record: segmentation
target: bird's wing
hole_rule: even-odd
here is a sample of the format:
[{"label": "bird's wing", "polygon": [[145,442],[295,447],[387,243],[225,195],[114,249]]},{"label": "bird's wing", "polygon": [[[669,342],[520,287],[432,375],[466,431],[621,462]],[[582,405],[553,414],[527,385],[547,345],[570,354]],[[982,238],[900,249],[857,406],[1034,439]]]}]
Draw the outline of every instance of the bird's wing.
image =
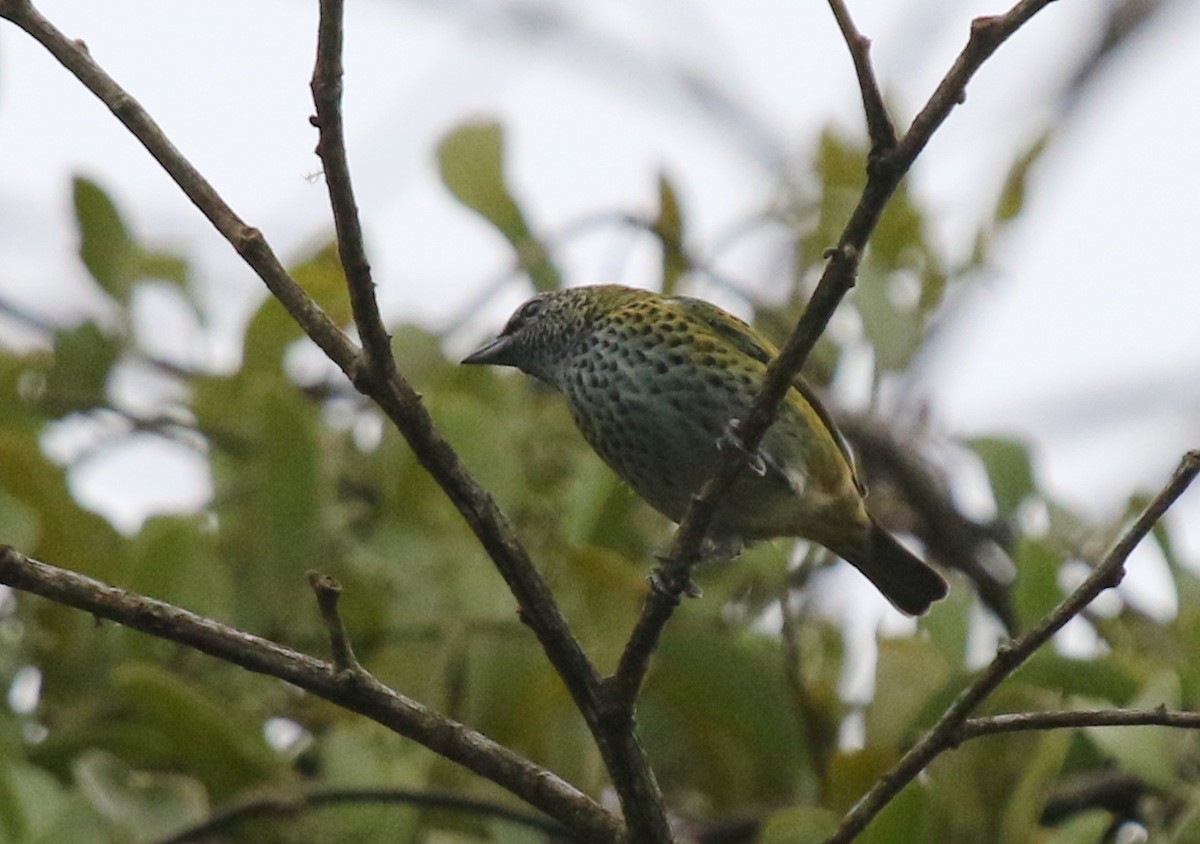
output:
[{"label": "bird's wing", "polygon": [[670,301],[678,307],[686,316],[701,322],[715,333],[742,353],[760,362],[766,366],[777,353],[777,349],[746,322],[703,300],[687,297],[672,297]]},{"label": "bird's wing", "polygon": [[[686,315],[701,322],[740,352],[767,366],[779,351],[746,322],[703,300],[689,297],[672,297],[671,301]],[[827,429],[850,469],[856,486],[862,495],[866,495],[866,488],[858,474],[854,457],[844,437],[833,422],[832,417],[807,383],[797,373],[792,380],[792,385],[812,408],[822,425]]]}]

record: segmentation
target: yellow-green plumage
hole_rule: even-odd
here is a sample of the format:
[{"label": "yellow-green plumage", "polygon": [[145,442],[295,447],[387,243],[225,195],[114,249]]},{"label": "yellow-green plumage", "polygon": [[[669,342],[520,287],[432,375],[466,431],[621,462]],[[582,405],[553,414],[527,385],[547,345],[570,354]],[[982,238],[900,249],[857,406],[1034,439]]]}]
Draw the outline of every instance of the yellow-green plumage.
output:
[{"label": "yellow-green plumage", "polygon": [[[515,366],[561,391],[579,428],[593,448],[641,497],[673,521],[680,521],[692,494],[714,473],[722,443],[730,443],[730,420],[744,417],[759,389],[774,349],[747,324],[711,304],[692,298],[663,296],[614,284],[543,293],[518,308],[500,335],[463,361]],[[846,444],[808,388],[797,377],[761,445],[752,471],[745,471],[718,509],[709,534],[716,543],[730,545],[782,535],[817,541],[855,565],[901,610],[918,615],[946,593],[946,581],[872,522]]]}]

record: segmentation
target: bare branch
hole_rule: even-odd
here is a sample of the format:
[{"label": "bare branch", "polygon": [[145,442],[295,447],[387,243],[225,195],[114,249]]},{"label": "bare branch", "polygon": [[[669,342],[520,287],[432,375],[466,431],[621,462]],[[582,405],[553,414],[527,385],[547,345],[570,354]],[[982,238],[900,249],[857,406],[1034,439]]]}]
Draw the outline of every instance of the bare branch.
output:
[{"label": "bare branch", "polygon": [[311,570],[308,574],[308,581],[316,596],[319,610],[329,632],[334,670],[340,673],[347,672],[364,672],[353,651],[349,636],[340,615],[338,605],[342,590],[340,584],[333,578]]},{"label": "bare branch", "polygon": [[825,844],[844,844],[853,840],[880,811],[940,753],[954,746],[968,715],[1003,681],[1104,590],[1117,586],[1124,574],[1124,563],[1130,553],[1200,473],[1200,449],[1186,454],[1170,480],[1087,579],[1034,628],[1000,649],[991,663],[956,699],[938,721],[862,799],[845,816],[837,832],[826,840]]},{"label": "bare branch", "polygon": [[[322,162],[336,229],[339,255],[346,277],[355,323],[366,354],[366,366],[372,377],[384,382],[396,377],[396,366],[390,343],[390,337],[383,323],[375,295],[375,285],[366,251],[347,158],[341,109],[343,67],[342,58],[344,3],[340,0],[321,0],[316,63],[310,85],[317,114],[310,121],[320,130],[316,151]],[[365,373],[355,372],[351,378],[361,378]]]},{"label": "bare branch", "polygon": [[0,545],[0,583],[73,607],[163,639],[177,642],[248,670],[281,679],[348,710],[356,712],[494,782],[593,842],[618,842],[624,838],[620,822],[583,793],[551,773],[492,740],[388,688],[364,672],[339,672],[330,664],[170,604],[114,587],[84,576],[28,558],[8,546]]},{"label": "bare branch", "polygon": [[1153,709],[1143,710],[1118,709],[1110,710],[1033,712],[1011,713],[965,720],[953,738],[956,743],[980,737],[1014,732],[1092,727],[1159,726],[1187,729],[1200,729],[1200,713],[1194,712],[1169,710],[1164,705]]},{"label": "bare branch", "polygon": [[863,101],[868,133],[871,140],[871,158],[876,158],[896,145],[896,134],[881,93],[869,55],[870,41],[858,31],[843,0],[828,0],[830,8],[838,24],[853,60]]}]

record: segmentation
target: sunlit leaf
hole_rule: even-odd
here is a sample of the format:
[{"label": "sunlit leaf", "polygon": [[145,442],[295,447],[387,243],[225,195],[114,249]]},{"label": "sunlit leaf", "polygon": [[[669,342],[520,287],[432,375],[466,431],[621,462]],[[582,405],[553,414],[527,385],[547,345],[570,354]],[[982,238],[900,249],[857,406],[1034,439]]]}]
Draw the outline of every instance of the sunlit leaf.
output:
[{"label": "sunlit leaf", "polygon": [[330,241],[289,267],[289,273],[305,292],[326,314],[337,325],[347,325],[353,318],[343,270],[336,243]]},{"label": "sunlit leaf", "polygon": [[866,715],[867,741],[869,746],[898,747],[906,743],[913,733],[916,716],[921,713],[928,698],[943,687],[950,676],[949,668],[940,650],[931,641],[913,638],[895,639],[879,639],[879,652],[877,661],[875,694]]},{"label": "sunlit leaf", "polygon": [[178,256],[160,252],[142,252],[139,256],[138,268],[140,277],[150,279],[157,279],[172,282],[182,288],[186,288],[189,270],[188,263]]},{"label": "sunlit leaf", "polygon": [[969,446],[983,462],[988,474],[999,515],[1003,518],[1010,518],[1022,502],[1035,491],[1035,482],[1029,450],[1026,445],[1015,440],[992,438],[979,438],[968,441]]},{"label": "sunlit leaf", "polygon": [[1024,206],[1032,168],[1038,162],[1053,136],[1052,131],[1046,131],[1036,139],[1024,153],[1016,159],[1006,176],[993,216],[997,223],[1006,223],[1016,218]]},{"label": "sunlit leaf", "polygon": [[[922,833],[929,826],[926,820],[927,798],[927,790],[918,782],[909,785],[889,803],[871,823],[863,833],[854,839],[857,844],[911,844],[923,839]],[[929,840],[927,836],[923,840]]]},{"label": "sunlit leaf", "polygon": [[839,817],[828,810],[809,807],[797,807],[782,810],[772,814],[763,827],[756,840],[756,844],[819,844],[824,841],[837,829]]},{"label": "sunlit leaf", "polygon": [[[1178,755],[1183,746],[1179,741],[1180,731],[1165,727],[1139,726],[1135,727],[1088,727],[1088,734],[1096,743],[1118,761],[1123,771],[1137,775],[1147,782],[1168,789],[1178,780]],[[1180,701],[1179,679],[1173,672],[1163,671],[1154,676],[1130,703],[1130,708],[1147,709],[1164,706],[1170,709],[1178,708]]]},{"label": "sunlit leaf", "polygon": [[1000,839],[1007,844],[1023,844],[1037,837],[1040,815],[1066,757],[1071,737],[1067,731],[1048,731],[1040,734],[1035,748],[1029,756],[1014,789],[1010,792],[1004,812]]},{"label": "sunlit leaf", "polygon": [[561,278],[546,249],[533,234],[507,183],[504,167],[504,129],[496,122],[484,121],[463,124],[442,139],[437,148],[437,158],[442,181],[459,202],[478,213],[493,225],[514,247],[522,267],[527,271],[537,290],[544,291],[562,287]]},{"label": "sunlit leaf", "polygon": [[1058,574],[1063,561],[1059,554],[1042,541],[1026,537],[1020,541],[1014,554],[1014,560],[1018,573],[1013,592],[1014,607],[1021,629],[1026,629],[1042,619],[1062,601],[1063,593],[1058,584]]},{"label": "sunlit leaf", "polygon": [[115,205],[97,184],[77,175],[73,180],[73,193],[76,218],[80,234],[80,257],[91,275],[102,288],[117,301],[124,303],[128,301],[131,285],[137,276],[141,255],[139,248],[133,240]]}]

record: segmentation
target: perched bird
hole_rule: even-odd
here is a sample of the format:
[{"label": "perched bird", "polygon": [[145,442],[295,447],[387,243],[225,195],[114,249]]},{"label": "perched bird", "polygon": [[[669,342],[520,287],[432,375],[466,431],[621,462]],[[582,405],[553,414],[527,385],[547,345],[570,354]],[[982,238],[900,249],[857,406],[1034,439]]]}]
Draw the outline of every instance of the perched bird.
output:
[{"label": "perched bird", "polygon": [[[600,457],[651,506],[678,523],[692,496],[716,469],[721,448],[737,443],[735,420],[744,417],[758,392],[775,349],[743,321],[700,299],[662,295],[617,285],[600,285],[545,292],[527,301],[516,310],[500,334],[465,359],[463,363],[514,366],[562,392],[581,432]],[[864,492],[845,442],[807,385],[797,377],[749,466],[718,506],[708,535],[719,548],[736,548],[756,540],[786,536],[816,541],[856,567],[901,611],[918,616],[947,594],[947,582],[876,523],[865,508]]]}]

